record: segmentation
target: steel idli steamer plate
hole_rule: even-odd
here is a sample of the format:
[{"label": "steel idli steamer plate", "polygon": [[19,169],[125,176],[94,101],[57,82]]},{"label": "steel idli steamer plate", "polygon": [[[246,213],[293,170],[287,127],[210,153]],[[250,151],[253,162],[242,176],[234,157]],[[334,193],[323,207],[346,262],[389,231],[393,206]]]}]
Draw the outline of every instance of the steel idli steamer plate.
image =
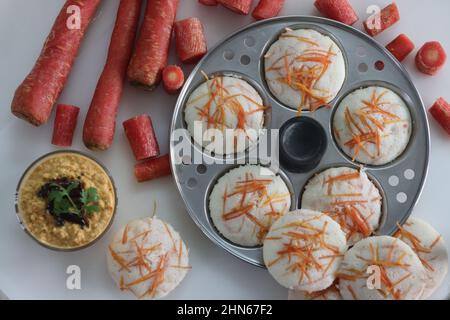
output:
[{"label": "steel idli steamer plate", "polygon": [[[319,165],[311,172],[299,174],[289,172],[281,167],[280,173],[293,193],[292,210],[299,207],[302,190],[310,178],[315,174],[331,167],[341,166],[358,167],[358,163],[352,162],[339,148],[334,140],[331,127],[333,111],[343,97],[358,88],[373,85],[380,85],[391,89],[402,97],[408,106],[413,120],[412,136],[406,151],[397,159],[388,165],[380,166],[365,166],[366,173],[380,189],[383,199],[383,217],[377,234],[392,235],[397,229],[397,223],[403,224],[411,213],[419,198],[427,175],[430,143],[428,122],[426,112],[420,96],[403,66],[386,50],[371,38],[356,29],[328,19],[303,16],[288,16],[255,23],[235,33],[216,46],[196,67],[187,81],[180,95],[175,109],[172,123],[170,148],[173,174],[180,193],[193,220],[211,240],[235,256],[254,265],[264,267],[261,247],[248,248],[234,244],[221,236],[214,226],[209,216],[208,207],[209,195],[218,178],[233,168],[238,166],[237,161],[245,159],[246,153],[233,155],[226,158],[202,154],[202,148],[192,142],[192,156],[177,154],[176,143],[182,138],[193,141],[186,130],[180,137],[173,137],[174,129],[186,129],[184,118],[184,106],[193,90],[205,81],[202,71],[211,76],[221,74],[235,75],[247,81],[259,91],[266,105],[272,106],[266,115],[266,129],[280,129],[285,122],[296,116],[296,111],[284,106],[270,93],[264,77],[264,54],[285,28],[311,28],[329,36],[340,46],[346,60],[347,72],[346,78],[340,93],[331,103],[331,108],[322,108],[313,113],[305,112],[301,116],[314,118],[322,125],[327,134],[327,149]],[[195,157],[203,157],[204,163],[200,165],[191,163]],[[385,65],[380,71],[380,61]]]}]

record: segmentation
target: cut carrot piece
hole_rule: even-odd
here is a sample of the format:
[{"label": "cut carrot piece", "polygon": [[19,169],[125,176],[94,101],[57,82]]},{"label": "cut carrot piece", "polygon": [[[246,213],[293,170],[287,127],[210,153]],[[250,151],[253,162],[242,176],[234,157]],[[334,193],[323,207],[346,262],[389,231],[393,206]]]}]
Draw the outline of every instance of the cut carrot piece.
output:
[{"label": "cut carrot piece", "polygon": [[429,111],[434,118],[450,136],[450,106],[441,96],[434,104],[430,109]]},{"label": "cut carrot piece", "polygon": [[415,62],[418,69],[421,72],[428,75],[435,75],[444,65],[446,61],[447,57],[445,50],[439,42],[434,41],[430,42],[424,44],[417,54]]},{"label": "cut carrot piece", "polygon": [[147,3],[143,21],[139,33],[134,52],[128,67],[127,73],[128,77],[132,84],[140,86],[148,90],[154,89],[160,82],[162,78],[162,72],[167,63],[174,20],[175,20],[179,0],[149,0]]},{"label": "cut carrot piece", "polygon": [[169,175],[171,174],[170,163],[169,155],[165,155],[159,158],[147,160],[141,163],[135,165],[135,176],[138,182],[143,182],[148,181]]},{"label": "cut carrot piece", "polygon": [[201,21],[197,18],[194,17],[178,21],[175,24],[176,51],[179,58],[182,62],[188,64],[192,64],[198,62],[207,52],[207,46],[203,28]]},{"label": "cut carrot piece", "polygon": [[217,0],[218,4],[219,3],[230,10],[242,15],[248,15],[250,11],[252,2],[254,0]]},{"label": "cut carrot piece", "polygon": [[171,94],[175,94],[179,92],[183,85],[185,79],[183,71],[179,66],[174,65],[170,65],[165,68],[163,72],[163,86],[167,93]]},{"label": "cut carrot piece", "polygon": [[353,25],[358,19],[358,17],[352,6],[348,0],[316,0],[314,4],[317,9],[325,16],[329,18],[343,23],[349,25]]},{"label": "cut carrot piece", "polygon": [[216,6],[218,5],[218,1],[216,0],[199,0],[199,3],[207,6]]},{"label": "cut carrot piece", "polygon": [[260,20],[267,19],[277,16],[280,12],[284,4],[285,0],[260,0],[260,1],[255,9],[252,14],[252,15],[256,20]]},{"label": "cut carrot piece", "polygon": [[159,146],[156,137],[153,127],[151,119],[148,115],[140,115],[142,116],[135,117],[128,120],[123,123],[123,126],[136,160],[142,160],[151,158],[159,156],[160,152]]},{"label": "cut carrot piece", "polygon": [[381,10],[381,12],[370,17],[364,22],[364,27],[367,33],[372,37],[377,35],[393,25],[400,20],[400,14],[397,6],[394,2]]},{"label": "cut carrot piece", "polygon": [[73,136],[77,123],[77,119],[80,109],[79,107],[68,105],[63,105],[61,104],[57,106],[52,140],[52,144],[63,147],[68,147],[72,145]]},{"label": "cut carrot piece", "polygon": [[400,35],[387,45],[386,47],[397,59],[397,60],[401,62],[414,50],[415,46],[413,42],[404,34],[400,34]]}]

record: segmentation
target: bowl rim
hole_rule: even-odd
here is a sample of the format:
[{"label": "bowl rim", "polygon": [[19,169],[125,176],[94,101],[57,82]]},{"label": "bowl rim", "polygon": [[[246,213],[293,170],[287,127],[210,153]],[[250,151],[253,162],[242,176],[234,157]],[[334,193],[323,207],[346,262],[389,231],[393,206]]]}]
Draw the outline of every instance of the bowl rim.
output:
[{"label": "bowl rim", "polygon": [[[114,179],[107,168],[104,164],[87,153],[75,150],[70,150],[58,150],[47,153],[39,157],[35,160],[27,167],[19,180],[16,188],[14,205],[16,217],[20,225],[21,229],[40,245],[50,250],[64,252],[70,252],[82,250],[93,245],[103,237],[108,232],[112,225],[117,211],[118,201],[117,190]],[[89,242],[81,246],[75,247],[68,247],[68,248],[53,246],[40,240],[29,231],[21,216],[19,208],[19,199],[20,189],[24,180],[27,175],[37,164],[50,157],[60,154],[73,154],[85,157],[97,164],[104,172],[108,177],[111,183],[114,195],[115,202],[111,217],[105,229]]]}]

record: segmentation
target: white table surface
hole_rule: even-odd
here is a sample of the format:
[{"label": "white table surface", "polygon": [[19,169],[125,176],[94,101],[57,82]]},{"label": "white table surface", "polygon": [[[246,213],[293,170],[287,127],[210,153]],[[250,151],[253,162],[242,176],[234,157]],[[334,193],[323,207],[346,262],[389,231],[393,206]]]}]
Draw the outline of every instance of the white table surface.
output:
[{"label": "white table surface", "polygon": [[[129,220],[150,215],[155,200],[158,205],[158,216],[170,222],[181,234],[190,249],[190,258],[193,268],[183,282],[169,297],[175,299],[285,299],[288,293],[274,281],[266,271],[240,261],[222,250],[207,239],[191,220],[171,178],[166,178],[143,184],[136,183],[133,174],[134,160],[121,127],[121,121],[145,112],[151,115],[163,153],[168,152],[169,126],[176,98],[166,95],[161,88],[151,93],[126,85],[118,118],[118,128],[113,147],[107,152],[94,154],[111,170],[116,182],[120,199],[117,216],[109,233],[92,247],[76,253],[54,252],[41,247],[21,231],[14,214],[13,201],[16,184],[25,169],[36,157],[56,149],[50,144],[53,116],[45,126],[36,128],[12,116],[10,112],[10,105],[15,89],[32,67],[52,24],[64,1],[60,0],[0,0],[0,171],[0,289],[12,299],[125,299],[131,297],[117,290],[106,270],[105,253],[111,234]],[[81,129],[99,74],[102,69],[119,0],[105,0],[83,43],[78,59],[59,102],[78,105],[82,109],[72,149],[88,152],[82,143]],[[450,186],[450,137],[430,119],[432,143],[429,177],[421,199],[416,208],[414,214],[427,220],[441,232],[449,245],[450,241],[450,210],[448,204]],[[450,54],[450,19],[450,0],[433,0],[425,3],[421,0],[396,0],[402,12],[402,21],[377,38],[384,45],[401,32],[407,33],[418,46],[428,40],[440,40]],[[209,46],[213,45],[235,30],[251,22],[253,18],[236,15],[221,7],[203,7],[194,0],[180,0],[178,19],[194,16],[200,17],[205,26]],[[450,65],[436,77],[426,77],[416,72],[412,56],[405,62],[427,106],[431,105],[437,97],[443,96],[450,101]],[[317,15],[311,0],[287,0],[282,14]],[[66,268],[70,265],[81,266],[82,290],[66,290]],[[387,5],[389,0],[351,0],[360,17],[366,18],[365,8],[371,4]],[[449,293],[449,276],[433,298],[442,299]],[[172,52],[171,62],[177,62]]]}]

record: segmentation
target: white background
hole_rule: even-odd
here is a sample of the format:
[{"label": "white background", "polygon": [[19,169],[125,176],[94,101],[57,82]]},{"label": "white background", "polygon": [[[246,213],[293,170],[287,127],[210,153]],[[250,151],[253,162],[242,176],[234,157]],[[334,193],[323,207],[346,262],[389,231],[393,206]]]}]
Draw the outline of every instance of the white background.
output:
[{"label": "white background", "polygon": [[[111,234],[129,220],[150,215],[155,200],[158,205],[158,216],[170,222],[181,234],[190,249],[190,257],[193,268],[184,281],[169,297],[175,299],[286,299],[287,293],[265,271],[242,262],[217,247],[204,236],[191,220],[171,178],[166,178],[143,184],[136,184],[133,174],[134,160],[121,127],[122,121],[138,114],[146,113],[151,114],[163,154],[168,152],[169,126],[176,98],[166,95],[161,88],[151,93],[126,85],[119,115],[115,143],[109,151],[94,155],[110,169],[115,179],[120,198],[117,216],[110,232],[94,246],[76,253],[53,252],[41,247],[22,232],[16,220],[13,207],[15,187],[23,171],[36,158],[56,148],[50,145],[53,117],[42,127],[36,128],[10,115],[10,105],[14,91],[32,67],[52,24],[64,1],[60,0],[0,0],[0,209],[0,288],[11,298],[36,299],[121,299],[130,298],[115,287],[106,270],[105,253]],[[59,102],[78,105],[82,109],[72,149],[87,151],[81,140],[81,128],[99,75],[103,66],[119,0],[105,0],[83,43],[78,59]],[[429,177],[422,197],[413,214],[427,220],[439,230],[450,245],[450,137],[430,119],[432,143]],[[407,33],[418,46],[429,40],[440,40],[450,54],[450,18],[450,0],[397,0],[402,16],[401,22],[377,38],[384,45],[400,33]],[[203,7],[194,0],[180,0],[178,19],[196,15],[204,22],[209,46],[213,45],[235,30],[253,21],[251,17],[238,16],[221,7]],[[424,76],[415,71],[412,55],[405,63],[428,107],[441,95],[450,101],[450,65],[436,77]],[[317,15],[311,0],[287,0],[282,14]],[[67,265],[78,264],[82,271],[82,291],[68,291],[65,286]],[[362,21],[366,16],[365,9],[370,4],[387,5],[389,0],[351,0]],[[449,277],[433,297],[441,299],[447,296],[449,289]],[[178,63],[172,53],[171,62]],[[361,21],[355,27],[361,28]]]}]

